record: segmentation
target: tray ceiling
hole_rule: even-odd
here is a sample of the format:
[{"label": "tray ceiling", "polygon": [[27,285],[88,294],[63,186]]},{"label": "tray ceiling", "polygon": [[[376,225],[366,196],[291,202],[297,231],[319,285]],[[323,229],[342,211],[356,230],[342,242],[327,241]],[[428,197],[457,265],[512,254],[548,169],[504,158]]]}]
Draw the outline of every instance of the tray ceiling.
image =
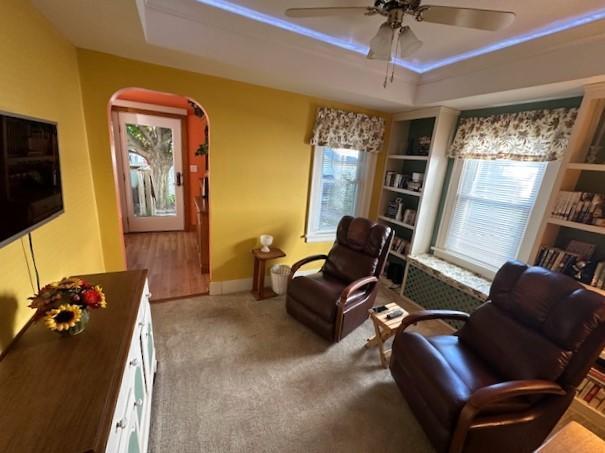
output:
[{"label": "tray ceiling", "polygon": [[[422,105],[466,105],[462,98],[472,99],[472,106],[480,106],[484,95],[491,94],[488,101],[504,103],[532,99],[532,92],[546,97],[579,92],[579,87],[592,77],[605,74],[605,19],[605,5],[602,0],[532,0],[523,2],[516,0],[434,0],[434,4],[514,10],[518,20],[508,29],[494,33],[440,25],[412,22],[412,26],[425,45],[411,60],[396,68],[393,83],[383,87],[386,66],[384,62],[367,60],[364,54],[368,42],[383,19],[379,17],[336,17],[305,19],[286,18],[284,11],[291,7],[367,5],[372,1],[348,0],[63,0],[32,0],[33,4],[76,46],[129,58],[388,111],[400,111]],[[494,50],[475,58],[487,48]],[[519,45],[503,47],[519,40]]]},{"label": "tray ceiling", "polygon": [[[567,0],[534,0],[530,1],[508,0],[495,0],[488,2],[477,0],[438,0],[424,3],[450,6],[471,7],[511,11],[516,13],[515,22],[508,28],[494,32],[419,22],[408,16],[405,21],[425,44],[411,59],[400,61],[400,65],[419,73],[423,73],[453,63],[515,45],[599,20],[605,19],[605,5],[602,0],[586,0],[571,2]],[[374,2],[367,0],[194,0],[201,4],[207,5],[284,29],[292,26],[291,31],[307,37],[317,33],[316,39],[344,48],[350,47],[363,52],[385,18],[381,16],[360,16],[297,18],[286,17],[284,13],[288,7],[369,6]]]}]

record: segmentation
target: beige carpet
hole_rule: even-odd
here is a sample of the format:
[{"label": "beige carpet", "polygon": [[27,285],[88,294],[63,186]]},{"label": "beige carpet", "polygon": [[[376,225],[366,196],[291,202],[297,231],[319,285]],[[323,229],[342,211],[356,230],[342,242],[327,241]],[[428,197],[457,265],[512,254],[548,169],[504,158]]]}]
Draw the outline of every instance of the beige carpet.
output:
[{"label": "beige carpet", "polygon": [[[153,452],[419,452],[432,451],[427,439],[396,387],[388,371],[380,368],[377,350],[364,348],[365,339],[374,333],[369,321],[338,344],[330,345],[286,314],[283,297],[257,302],[248,293],[228,296],[207,296],[152,305],[153,318],[159,365],[154,392],[150,446]],[[382,290],[378,303],[387,303],[396,297],[389,290]],[[439,324],[425,322],[424,329],[443,330]]]}]

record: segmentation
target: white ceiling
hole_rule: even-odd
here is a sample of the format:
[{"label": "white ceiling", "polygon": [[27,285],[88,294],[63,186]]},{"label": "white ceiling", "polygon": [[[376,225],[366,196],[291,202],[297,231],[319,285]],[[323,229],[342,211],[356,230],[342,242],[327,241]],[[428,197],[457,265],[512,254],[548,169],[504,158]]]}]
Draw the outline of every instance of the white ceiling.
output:
[{"label": "white ceiling", "polygon": [[[76,46],[149,62],[389,111],[402,110],[425,104],[464,105],[481,106],[483,102],[502,103],[578,93],[582,82],[605,73],[605,26],[602,20],[420,74],[400,67],[395,71],[395,82],[385,89],[382,85],[385,73],[385,62],[369,61],[360,54],[202,3],[210,1],[225,4],[223,0],[32,0],[33,4]],[[494,33],[423,23],[413,23],[414,31],[426,42],[417,56],[420,64],[432,63],[545,27],[600,8],[605,12],[605,2],[601,0],[570,1],[566,0],[495,0],[488,2],[477,0],[434,0],[438,4],[514,10],[518,18],[510,29]],[[381,22],[380,17],[363,17],[357,18],[296,19],[296,23],[343,41],[365,45]],[[372,1],[346,0],[229,0],[232,5],[246,7],[282,20],[295,21],[282,15],[288,7],[367,5]]]},{"label": "white ceiling", "polygon": [[[425,44],[411,59],[413,63],[428,63],[504,41],[529,32],[547,27],[570,18],[584,15],[591,12],[605,9],[605,2],[601,0],[490,0],[426,0],[421,4],[435,4],[446,6],[470,7],[509,11],[516,13],[516,19],[510,27],[496,32],[484,31],[415,21],[413,17],[407,16],[405,20],[413,29],[416,34]],[[375,34],[380,24],[386,20],[381,15],[311,18],[287,18],[283,12],[288,8],[297,7],[358,6],[372,6],[373,0],[227,0],[232,3],[241,5],[318,31],[346,41],[351,41],[366,45]]]}]

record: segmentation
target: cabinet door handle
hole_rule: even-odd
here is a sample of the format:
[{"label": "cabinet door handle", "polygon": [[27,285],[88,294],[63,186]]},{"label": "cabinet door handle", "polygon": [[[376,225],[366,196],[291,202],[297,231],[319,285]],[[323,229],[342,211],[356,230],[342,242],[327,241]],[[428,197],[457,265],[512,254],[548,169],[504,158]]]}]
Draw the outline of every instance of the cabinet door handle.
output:
[{"label": "cabinet door handle", "polygon": [[117,422],[116,427],[119,429],[125,429],[127,426],[127,420],[128,419],[124,418]]},{"label": "cabinet door handle", "polygon": [[136,408],[137,407],[141,407],[143,404],[143,400],[141,399],[137,399],[139,400],[136,400],[134,404]]},{"label": "cabinet door handle", "polygon": [[134,367],[138,366],[139,362],[136,358],[134,359],[129,362],[130,366]]}]

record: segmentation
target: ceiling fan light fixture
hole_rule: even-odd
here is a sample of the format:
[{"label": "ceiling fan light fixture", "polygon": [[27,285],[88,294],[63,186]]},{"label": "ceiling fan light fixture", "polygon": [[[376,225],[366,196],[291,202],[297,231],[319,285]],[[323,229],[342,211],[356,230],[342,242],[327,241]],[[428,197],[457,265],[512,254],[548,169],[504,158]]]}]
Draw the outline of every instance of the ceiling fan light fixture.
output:
[{"label": "ceiling fan light fixture", "polygon": [[370,42],[370,49],[367,55],[368,59],[391,61],[392,55],[392,47],[395,31],[386,21],[379,28],[377,33]]},{"label": "ceiling fan light fixture", "polygon": [[423,43],[422,41],[418,39],[414,32],[413,32],[409,26],[405,26],[400,29],[399,38],[400,56],[405,58],[410,56],[422,47]]}]

